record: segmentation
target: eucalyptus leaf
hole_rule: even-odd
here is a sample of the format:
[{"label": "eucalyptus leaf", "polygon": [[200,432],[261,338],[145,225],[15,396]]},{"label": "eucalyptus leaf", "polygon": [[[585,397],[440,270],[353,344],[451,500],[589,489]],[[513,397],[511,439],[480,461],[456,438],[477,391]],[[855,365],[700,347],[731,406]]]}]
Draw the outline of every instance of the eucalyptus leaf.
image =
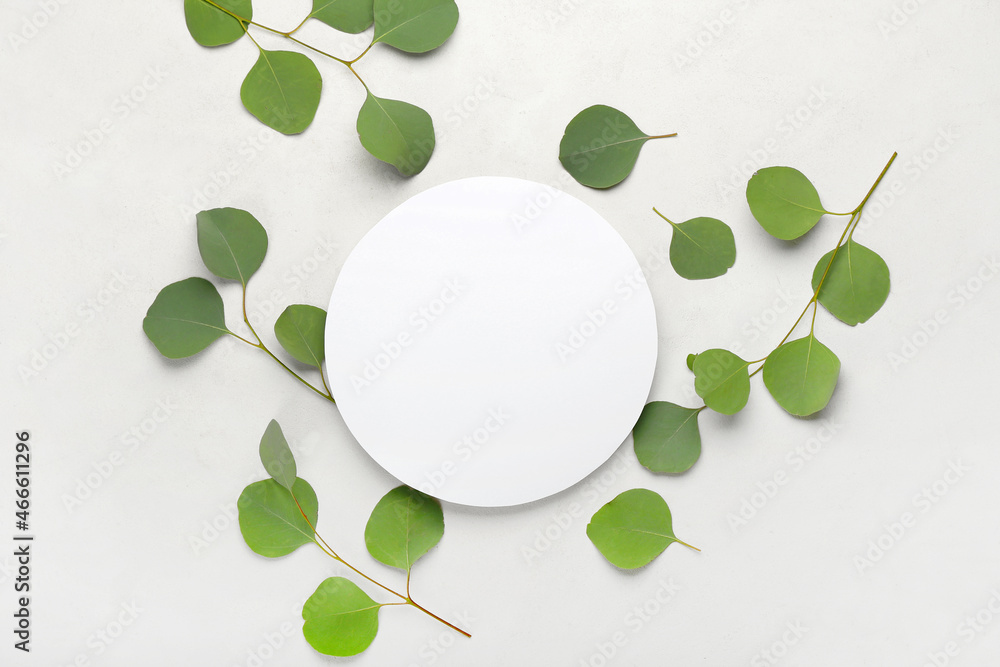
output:
[{"label": "eucalyptus leaf", "polygon": [[400,486],[387,493],[374,508],[365,529],[365,541],[369,552],[374,558],[387,565],[409,571],[414,562],[439,542],[444,532],[443,514],[440,503],[435,499],[421,492],[406,486]]},{"label": "eucalyptus leaf", "polygon": [[850,239],[835,252],[831,251],[822,257],[815,267],[811,285],[815,292],[823,280],[818,296],[819,302],[839,320],[852,326],[866,322],[880,309],[887,299],[890,288],[890,278],[888,266],[878,254]]},{"label": "eucalyptus leaf", "polygon": [[689,370],[694,371],[694,362],[697,355],[693,354],[688,354],[686,358],[686,364]]},{"label": "eucalyptus leaf", "polygon": [[319,72],[312,60],[300,53],[285,51],[269,51],[261,49],[258,59],[246,77],[241,88],[241,99],[247,110],[267,126],[287,135],[301,133],[311,124],[319,104],[322,86],[322,80]]},{"label": "eucalyptus leaf", "polygon": [[429,161],[435,146],[435,135],[431,118],[423,109],[405,102],[376,97],[369,92],[357,118],[357,129],[360,140],[365,149],[378,159],[393,165],[403,176],[412,176],[421,172]]},{"label": "eucalyptus leaf", "polygon": [[424,53],[440,46],[454,33],[459,17],[458,8],[454,0],[374,0],[374,42],[381,42],[408,53]]},{"label": "eucalyptus leaf", "polygon": [[265,469],[273,480],[277,482],[291,493],[296,479],[297,471],[293,454],[277,421],[272,419],[268,425],[260,442],[259,451],[260,458]]},{"label": "eucalyptus leaf", "polygon": [[374,18],[372,0],[313,0],[313,9],[309,16],[318,20],[340,31],[353,34],[362,32],[372,25]]},{"label": "eucalyptus leaf", "polygon": [[835,389],[839,375],[840,361],[832,351],[811,335],[785,343],[771,353],[763,365],[763,381],[768,390],[782,408],[795,416],[808,416],[824,408],[828,403]]},{"label": "eucalyptus leaf", "polygon": [[[318,513],[318,502],[315,492],[305,480],[296,477],[291,492],[272,478],[250,484],[244,489],[237,503],[240,529],[246,543],[255,553],[272,558],[286,555],[303,545],[314,541],[315,532],[310,524],[315,527]],[[308,519],[302,516],[303,511]]]},{"label": "eucalyptus leaf", "polygon": [[277,319],[274,326],[275,336],[284,349],[297,360],[303,363],[320,368],[325,357],[324,341],[327,312],[315,306],[298,304],[287,307]]},{"label": "eucalyptus leaf", "polygon": [[690,469],[699,458],[701,451],[701,439],[697,421],[700,410],[687,408],[669,402],[657,401],[648,403],[644,408],[633,430],[634,449],[639,462],[645,467],[655,472],[664,473],[681,473]]},{"label": "eucalyptus leaf", "polygon": [[677,542],[687,545],[676,538],[673,533],[671,513],[664,499],[654,492],[646,489],[634,489],[624,492],[598,510],[587,525],[587,535],[606,559],[619,568],[634,569],[646,565],[664,551],[669,544]]},{"label": "eucalyptus leaf", "polygon": [[205,264],[212,273],[221,278],[240,281],[245,288],[250,278],[260,267],[266,254],[268,243],[267,233],[253,215],[243,210],[232,208],[219,208],[199,212],[196,217],[198,244],[200,253]]},{"label": "eucalyptus leaf", "polygon": [[792,240],[800,237],[813,228],[825,213],[817,191],[810,181],[798,170],[788,167],[769,167],[757,171],[750,180],[747,186],[746,197],[753,216],[769,234],[783,240]]},{"label": "eucalyptus leaf", "polygon": [[671,224],[673,231],[669,254],[671,263],[675,271],[682,277],[689,280],[711,279],[725,274],[735,263],[736,251],[734,236],[730,227],[720,220],[708,217],[698,217],[679,224],[666,220]]},{"label": "eucalyptus leaf", "polygon": [[143,322],[143,330],[163,356],[174,359],[188,357],[201,351],[221,336],[230,333],[225,325],[223,301],[214,285],[203,278],[189,278],[164,287],[149,308]]},{"label": "eucalyptus leaf", "polygon": [[736,414],[746,405],[750,392],[750,385],[748,369],[748,362],[733,353],[723,349],[711,349],[696,355],[692,369],[695,375],[695,389],[697,394],[704,399],[707,406],[717,412],[728,415]]},{"label": "eucalyptus leaf", "polygon": [[359,654],[368,648],[378,632],[378,614],[380,606],[350,580],[342,577],[331,577],[322,582],[304,604],[302,614],[304,620],[303,633],[308,643],[317,651],[326,655],[347,657]]},{"label": "eucalyptus leaf", "polygon": [[[197,43],[210,47],[229,44],[241,38],[246,32],[244,26],[238,19],[203,0],[184,0],[185,20],[190,33]],[[252,19],[253,13],[251,0],[213,0],[216,4],[247,20]]]}]

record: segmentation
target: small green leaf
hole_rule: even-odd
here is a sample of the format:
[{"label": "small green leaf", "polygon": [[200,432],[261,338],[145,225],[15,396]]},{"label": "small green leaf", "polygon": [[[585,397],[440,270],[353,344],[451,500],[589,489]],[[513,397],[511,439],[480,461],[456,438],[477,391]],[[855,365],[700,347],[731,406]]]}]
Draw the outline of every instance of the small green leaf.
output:
[{"label": "small green leaf", "polygon": [[322,582],[304,604],[302,615],[304,620],[303,633],[308,643],[321,654],[343,657],[357,655],[368,648],[378,632],[378,614],[380,606],[350,580],[342,577],[331,577]]},{"label": "small green leaf", "polygon": [[[184,0],[185,20],[190,33],[197,43],[209,47],[225,45],[236,41],[245,34],[245,28],[238,19],[203,0]],[[249,21],[253,16],[251,0],[213,0],[216,4]]]},{"label": "small green leaf", "polygon": [[233,208],[220,208],[199,212],[196,217],[199,250],[205,264],[212,273],[221,278],[241,281],[244,287],[263,262],[268,247],[268,237],[262,225],[248,212]]},{"label": "small green leaf", "polygon": [[313,0],[313,8],[310,16],[340,31],[353,34],[362,32],[372,25],[374,18],[372,0]]},{"label": "small green leaf", "polygon": [[454,0],[374,0],[374,42],[382,42],[403,51],[411,53],[423,53],[441,46],[454,32],[459,16],[458,8]]},{"label": "small green leaf", "polygon": [[387,565],[409,571],[413,563],[439,542],[445,532],[441,504],[435,499],[408,486],[400,486],[387,493],[374,508],[365,529],[365,539],[368,550],[374,558]]},{"label": "small green leaf", "polygon": [[753,216],[767,232],[779,239],[792,240],[801,236],[813,228],[822,216],[826,213],[815,188],[801,172],[789,167],[769,167],[757,171],[750,180],[747,186],[746,197]]},{"label": "small green leaf", "polygon": [[608,188],[621,182],[630,174],[638,158],[639,152],[646,141],[655,138],[644,133],[626,114],[609,106],[595,105],[583,110],[573,118],[567,126],[559,148],[559,160],[572,177],[583,185],[594,188]]},{"label": "small green leaf", "polygon": [[742,410],[748,400],[750,392],[750,385],[747,362],[729,351],[721,349],[711,349],[697,355],[692,369],[695,374],[695,389],[698,395],[703,398],[708,407],[722,414],[731,415]]},{"label": "small green leaf", "polygon": [[322,78],[314,63],[306,56],[300,53],[285,51],[269,51],[261,49],[258,59],[241,86],[241,99],[247,110],[267,126],[287,135],[301,133],[311,124],[319,104],[322,86]]},{"label": "small green leaf", "polygon": [[189,278],[164,287],[148,310],[143,322],[143,330],[163,356],[174,359],[188,357],[201,351],[228,331],[225,324],[223,300],[213,284],[201,278]]},{"label": "small green leaf", "polygon": [[808,416],[824,408],[828,403],[835,389],[839,375],[840,361],[832,351],[811,335],[785,343],[770,354],[763,365],[763,381],[768,390],[783,409],[796,416]]},{"label": "small green leaf", "polygon": [[843,322],[852,326],[866,322],[880,309],[887,299],[890,288],[890,279],[888,266],[878,254],[864,246],[850,239],[835,253],[831,251],[822,257],[815,268],[812,280],[812,289],[816,291],[821,279],[823,284],[818,296],[819,301],[830,313]]},{"label": "small green leaf", "polygon": [[378,159],[393,165],[403,176],[412,176],[421,172],[429,161],[435,146],[435,135],[431,118],[423,109],[405,102],[376,97],[369,92],[357,118],[357,129],[360,140],[365,149]]},{"label": "small green leaf", "polygon": [[[313,541],[315,533],[310,524],[315,527],[318,513],[318,503],[314,490],[304,479],[296,478],[291,492],[272,478],[251,484],[245,488],[237,503],[240,529],[246,543],[255,553],[272,558],[286,555],[303,545]],[[308,521],[302,515],[302,511],[308,516]]]},{"label": "small green leaf", "polygon": [[672,225],[673,231],[670,249],[670,261],[675,271],[682,277],[689,280],[711,279],[725,274],[735,263],[736,251],[734,236],[730,227],[720,220],[707,217],[700,217],[678,224],[666,220]]},{"label": "small green leaf", "polygon": [[274,330],[277,340],[289,354],[302,363],[320,368],[325,357],[324,341],[325,333],[326,313],[323,309],[309,305],[291,305],[286,308],[275,322]]},{"label": "small green leaf", "polygon": [[694,371],[694,362],[697,355],[693,354],[688,354],[686,358],[686,364],[690,371]]},{"label": "small green leaf", "polygon": [[681,473],[690,469],[699,458],[701,450],[701,442],[697,419],[700,410],[687,408],[663,401],[649,402],[644,408],[633,430],[634,449],[639,462],[647,468],[655,472],[666,473]]},{"label": "small green leaf", "polygon": [[602,507],[592,518],[587,527],[587,535],[603,555],[615,566],[626,569],[634,569],[646,565],[663,552],[669,544],[676,541],[691,547],[677,539],[673,534],[671,514],[666,502],[657,494],[647,489],[634,489],[624,492]]},{"label": "small green leaf", "polygon": [[295,482],[297,473],[295,460],[290,448],[277,421],[272,419],[268,425],[260,442],[259,453],[263,466],[273,480],[277,482],[291,493]]}]

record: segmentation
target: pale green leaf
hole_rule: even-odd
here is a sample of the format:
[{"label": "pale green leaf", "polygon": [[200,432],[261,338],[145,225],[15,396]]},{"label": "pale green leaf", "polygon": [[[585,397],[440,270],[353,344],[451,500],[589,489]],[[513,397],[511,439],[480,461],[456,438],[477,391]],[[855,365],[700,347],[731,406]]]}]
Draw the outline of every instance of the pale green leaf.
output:
[{"label": "pale green leaf", "polygon": [[746,197],[753,216],[767,232],[779,239],[786,240],[796,239],[812,229],[826,212],[823,207],[816,189],[802,173],[790,167],[769,167],[757,171],[750,180],[747,186]]},{"label": "pale green leaf", "polygon": [[400,486],[387,493],[374,508],[365,529],[365,542],[371,555],[384,564],[408,571],[414,562],[440,541],[445,531],[441,504],[435,499],[407,486]]},{"label": "pale green leaf", "polygon": [[747,403],[750,392],[750,385],[747,361],[726,350],[720,349],[711,349],[697,355],[693,363],[693,371],[695,375],[695,390],[709,408],[723,414],[730,415],[740,411]]},{"label": "pale green leaf", "polygon": [[200,352],[222,335],[229,333],[225,324],[223,300],[213,284],[201,278],[189,278],[164,287],[148,310],[143,322],[143,330],[163,356],[173,359],[187,357]]},{"label": "pale green leaf", "polygon": [[272,419],[268,425],[260,442],[259,451],[260,458],[265,469],[272,479],[292,493],[297,473],[294,457],[278,422]]},{"label": "pale green leaf", "polygon": [[334,656],[351,656],[359,654],[368,648],[378,632],[378,614],[380,606],[352,582],[344,577],[331,577],[322,582],[304,604],[302,614],[304,620],[303,633],[308,643],[319,653]]},{"label": "pale green leaf", "polygon": [[231,14],[203,0],[184,0],[185,20],[190,33],[197,43],[210,47],[229,44],[241,38],[245,33],[244,25],[233,14],[249,21],[253,16],[251,0],[213,0],[216,4],[232,12]]},{"label": "pale green leaf", "polygon": [[822,278],[823,283],[818,295],[819,302],[838,319],[852,326],[866,322],[880,309],[887,299],[890,288],[889,269],[885,262],[876,252],[849,239],[837,252],[831,251],[822,257],[815,267],[811,287],[816,290]]},{"label": "pale green leaf", "polygon": [[369,92],[357,118],[357,129],[361,143],[373,156],[396,167],[403,176],[412,176],[421,172],[429,161],[435,146],[435,135],[431,118],[423,109],[405,102],[376,97]]},{"label": "pale green leaf", "polygon": [[698,217],[676,225],[669,221],[673,229],[669,255],[672,266],[681,277],[691,280],[711,279],[725,274],[735,263],[736,251],[734,236],[730,227],[720,220],[707,217]]},{"label": "pale green leaf", "polygon": [[320,368],[325,357],[325,327],[327,313],[322,309],[312,305],[289,305],[277,319],[274,326],[275,336],[283,348],[293,357],[302,363]]},{"label": "pale green leaf", "polygon": [[697,421],[700,410],[687,408],[663,401],[649,402],[644,408],[633,430],[634,449],[639,462],[647,468],[655,472],[666,473],[681,473],[691,468],[698,459],[701,452],[701,439]]},{"label": "pale green leaf", "polygon": [[264,259],[268,245],[268,237],[262,225],[248,212],[233,208],[220,208],[199,212],[196,217],[198,245],[201,256],[208,269],[218,277],[240,281],[245,287],[250,277],[258,270]]},{"label": "pale green leaf", "polygon": [[241,87],[241,99],[247,110],[267,126],[287,135],[301,133],[311,124],[319,104],[322,86],[322,80],[319,72],[312,60],[300,53],[285,51],[269,51],[261,49],[257,61],[248,74]]},{"label": "pale green leaf", "polygon": [[782,408],[795,416],[808,416],[824,408],[832,397],[839,375],[840,361],[832,351],[811,335],[785,343],[770,354],[763,366],[763,381],[768,390]]},{"label": "pale green leaf", "polygon": [[272,478],[247,485],[237,502],[240,529],[246,543],[256,553],[271,558],[287,555],[299,547],[313,541],[318,511],[318,502],[314,491],[309,484],[297,477],[290,491]]},{"label": "pale green leaf", "polygon": [[676,538],[673,533],[671,513],[664,499],[654,492],[646,489],[632,489],[619,495],[596,512],[587,527],[587,535],[603,555],[615,566],[626,569],[634,569],[646,565],[663,552],[670,543],[677,542],[687,545]]},{"label": "pale green leaf", "polygon": [[459,16],[458,8],[454,0],[374,0],[374,41],[383,43],[409,53],[423,53],[441,46],[454,32]]}]

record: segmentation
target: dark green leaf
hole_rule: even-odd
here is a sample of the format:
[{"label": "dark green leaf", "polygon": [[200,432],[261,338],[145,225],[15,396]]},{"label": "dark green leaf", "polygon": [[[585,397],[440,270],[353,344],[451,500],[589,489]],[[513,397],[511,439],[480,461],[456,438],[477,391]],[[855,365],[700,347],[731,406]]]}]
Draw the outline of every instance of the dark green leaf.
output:
[{"label": "dark green leaf", "polygon": [[695,389],[698,395],[704,399],[707,406],[719,413],[730,415],[740,411],[747,403],[750,392],[750,385],[747,362],[729,351],[721,349],[710,349],[696,356],[692,370],[695,374]]},{"label": "dark green leaf", "polygon": [[700,410],[687,408],[667,402],[658,401],[649,403],[645,406],[633,430],[634,449],[639,462],[647,468],[655,472],[666,473],[681,473],[691,468],[698,459],[701,451],[701,442],[697,419]]},{"label": "dark green leaf", "polygon": [[297,473],[294,457],[289,446],[277,421],[272,419],[266,429],[260,443],[259,453],[263,466],[272,479],[292,493]]},{"label": "dark green leaf", "polygon": [[229,333],[225,324],[223,301],[213,284],[201,278],[190,278],[169,285],[162,289],[148,310],[143,322],[144,332],[162,354],[169,358],[184,358],[200,352],[222,335]]},{"label": "dark green leaf", "polygon": [[413,563],[439,542],[445,532],[441,504],[435,499],[407,486],[400,486],[387,493],[374,508],[365,529],[365,541],[370,554],[382,563],[408,571]]},{"label": "dark green leaf", "polygon": [[368,648],[378,632],[378,614],[380,606],[352,582],[342,577],[332,577],[324,580],[304,605],[302,615],[304,620],[303,633],[309,644],[319,653],[335,656],[351,656],[359,654]]},{"label": "dark green leaf", "polygon": [[196,217],[199,250],[205,264],[212,273],[222,278],[240,281],[244,287],[263,262],[268,246],[268,238],[266,232],[259,222],[248,212],[233,208],[219,208],[200,212]]},{"label": "dark green leaf", "polygon": [[[201,45],[210,47],[224,45],[234,42],[245,34],[245,30],[240,20],[203,0],[184,0],[184,7],[186,23],[191,35]],[[214,0],[217,5],[229,10],[234,14],[248,21],[252,19],[252,0]]]},{"label": "dark green leaf", "polygon": [[735,264],[736,250],[734,237],[730,227],[720,220],[707,217],[698,217],[679,224],[670,223],[673,229],[670,251],[670,260],[674,269],[681,277],[691,280],[709,279],[723,275]]},{"label": "dark green leaf", "polygon": [[757,171],[748,183],[746,195],[752,214],[766,231],[777,238],[784,240],[796,239],[812,229],[826,212],[823,207],[816,189],[802,173],[790,167],[769,167]]},{"label": "dark green leaf", "polygon": [[423,109],[401,101],[379,98],[369,92],[357,118],[357,129],[361,143],[373,156],[396,167],[399,172],[406,176],[412,176],[421,172],[427,164],[435,148],[435,135],[431,118]]},{"label": "dark green leaf", "polygon": [[840,361],[832,351],[811,335],[785,343],[770,354],[764,364],[763,371],[764,384],[780,406],[795,416],[808,416],[824,408],[828,403],[835,389],[839,375]]},{"label": "dark green leaf", "polygon": [[[245,488],[237,503],[240,529],[246,543],[256,553],[271,558],[287,555],[299,547],[313,541],[315,533],[310,524],[315,527],[318,513],[318,503],[315,493],[310,485],[300,478],[296,478],[291,492],[272,478],[254,483]],[[302,515],[304,511],[308,521]]]},{"label": "dark green leaf", "polygon": [[324,345],[326,313],[323,309],[309,305],[291,305],[286,308],[275,322],[274,331],[277,339],[284,349],[297,360],[305,364],[321,368],[325,355]]},{"label": "dark green leaf", "polygon": [[631,569],[642,567],[662,553],[669,544],[677,541],[688,546],[673,535],[671,513],[664,499],[654,492],[644,489],[632,489],[621,494],[598,510],[587,527],[587,535],[603,555],[613,564],[620,568]]},{"label": "dark green leaf", "polygon": [[373,0],[313,0],[313,8],[310,16],[340,31],[354,34],[362,32],[373,24]]},{"label": "dark green leaf", "polygon": [[459,16],[458,8],[454,0],[374,0],[374,41],[384,43],[409,53],[423,53],[439,47],[449,38],[455,29]]},{"label": "dark green leaf", "polygon": [[246,77],[241,88],[241,98],[246,109],[266,125],[286,135],[301,133],[311,124],[319,104],[322,86],[322,79],[314,63],[306,56],[300,53],[285,51],[271,51],[261,50],[257,61]]},{"label": "dark green leaf", "polygon": [[887,299],[890,288],[890,279],[888,266],[878,254],[864,246],[850,239],[835,253],[831,251],[822,257],[815,267],[811,287],[816,290],[822,278],[823,284],[818,296],[820,302],[831,314],[850,326],[866,322],[880,309]]}]

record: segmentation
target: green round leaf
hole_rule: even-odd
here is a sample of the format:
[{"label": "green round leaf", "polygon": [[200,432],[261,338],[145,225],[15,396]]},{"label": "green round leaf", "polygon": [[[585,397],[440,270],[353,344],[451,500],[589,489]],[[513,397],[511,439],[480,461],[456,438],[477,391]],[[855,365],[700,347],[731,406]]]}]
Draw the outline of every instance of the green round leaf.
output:
[{"label": "green round leaf", "polygon": [[768,390],[783,409],[796,416],[808,416],[824,408],[828,403],[835,389],[839,375],[840,361],[832,351],[811,335],[785,343],[770,354],[763,365],[763,381]]},{"label": "green round leaf", "polygon": [[709,279],[723,275],[735,264],[736,250],[734,237],[731,228],[720,220],[707,217],[698,217],[679,224],[671,223],[673,232],[670,249],[670,260],[674,269],[681,277],[691,280]]},{"label": "green round leaf", "polygon": [[212,273],[221,278],[240,281],[245,287],[249,279],[258,269],[262,263],[266,254],[268,243],[268,237],[262,225],[248,212],[233,208],[219,208],[200,212],[196,215],[198,244],[200,253],[205,264]]},{"label": "green round leaf", "polygon": [[372,25],[374,18],[372,0],[313,0],[313,8],[310,16],[340,31],[354,34],[362,32]]},{"label": "green round leaf", "polygon": [[439,501],[408,486],[400,486],[387,493],[374,508],[365,529],[365,539],[368,550],[374,558],[387,565],[409,571],[413,563],[439,542],[444,532],[443,514]]},{"label": "green round leaf", "polygon": [[[237,503],[240,529],[246,543],[255,553],[272,558],[287,555],[303,545],[314,541],[314,531],[310,524],[315,527],[318,513],[318,503],[314,490],[304,479],[296,478],[291,492],[272,478],[254,483],[245,488]],[[302,515],[302,511],[309,518],[308,522]]]},{"label": "green round leaf", "polygon": [[319,653],[335,656],[351,656],[359,654],[368,648],[378,632],[378,614],[380,606],[352,582],[342,577],[332,577],[324,580],[304,605],[302,615],[304,620],[303,633],[309,644]]},{"label": "green round leaf", "polygon": [[567,126],[559,148],[559,160],[572,177],[583,185],[595,188],[608,188],[621,182],[631,173],[643,144],[651,138],[638,128],[626,114],[609,106],[595,105],[583,110],[573,118]]},{"label": "green round leaf", "polygon": [[815,268],[812,280],[812,287],[815,291],[823,279],[823,283],[818,295],[819,301],[830,313],[843,322],[852,326],[866,322],[880,309],[887,299],[890,288],[890,279],[888,266],[878,254],[868,248],[849,239],[835,254],[833,250],[822,257]]},{"label": "green round leaf", "polygon": [[779,239],[786,240],[796,239],[812,229],[826,212],[823,207],[816,189],[802,173],[790,167],[769,167],[757,171],[750,180],[747,186],[746,197],[753,216],[767,232]]},{"label": "green round leaf", "polygon": [[381,42],[408,53],[423,53],[441,46],[454,32],[459,16],[458,8],[454,0],[374,0],[374,42]]},{"label": "green round leaf", "polygon": [[[210,47],[230,44],[245,35],[245,28],[238,19],[203,0],[184,0],[185,20],[190,33],[197,43]],[[253,16],[251,0],[214,0],[216,4],[249,21]]]},{"label": "green round leaf", "polygon": [[696,356],[692,369],[695,374],[695,389],[698,395],[704,399],[707,406],[719,413],[730,415],[737,413],[746,405],[750,392],[750,385],[747,362],[729,351],[721,349],[710,349]]},{"label": "green round leaf", "polygon": [[322,86],[322,78],[314,63],[306,56],[300,53],[285,51],[268,51],[262,49],[257,61],[246,77],[241,88],[241,99],[247,110],[267,126],[287,135],[301,133],[311,124],[319,104]]},{"label": "green round leaf", "polygon": [[302,363],[320,368],[325,357],[324,340],[327,314],[323,309],[309,305],[291,305],[286,308],[275,322],[274,329],[277,340],[289,354]]},{"label": "green round leaf", "polygon": [[394,166],[403,176],[412,176],[421,172],[429,161],[435,146],[435,135],[431,118],[423,109],[405,102],[375,97],[369,92],[365,102],[360,110],[357,121],[357,129],[361,143],[367,151],[377,158]]},{"label": "green round leaf", "polygon": [[189,278],[164,287],[148,310],[143,322],[143,330],[162,355],[172,359],[188,357],[201,351],[221,336],[229,332],[225,325],[223,301],[214,285],[201,278]]},{"label": "green round leaf", "polygon": [[272,479],[292,493],[297,473],[294,457],[289,446],[277,421],[272,419],[268,425],[260,442],[259,451],[260,458],[265,469]]},{"label": "green round leaf", "polygon": [[592,518],[587,527],[587,535],[603,555],[615,566],[626,569],[634,569],[646,565],[659,555],[671,542],[681,542],[673,535],[671,514],[666,502],[657,494],[647,489],[634,489],[624,492],[602,507]]},{"label": "green round leaf", "polygon": [[690,371],[694,371],[694,362],[697,355],[693,354],[688,354],[686,358],[686,364]]},{"label": "green round leaf", "polygon": [[699,458],[701,450],[701,442],[697,419],[700,410],[687,408],[667,402],[658,401],[648,403],[644,408],[633,430],[634,449],[639,462],[645,467],[655,472],[664,473],[681,473],[690,469]]}]

